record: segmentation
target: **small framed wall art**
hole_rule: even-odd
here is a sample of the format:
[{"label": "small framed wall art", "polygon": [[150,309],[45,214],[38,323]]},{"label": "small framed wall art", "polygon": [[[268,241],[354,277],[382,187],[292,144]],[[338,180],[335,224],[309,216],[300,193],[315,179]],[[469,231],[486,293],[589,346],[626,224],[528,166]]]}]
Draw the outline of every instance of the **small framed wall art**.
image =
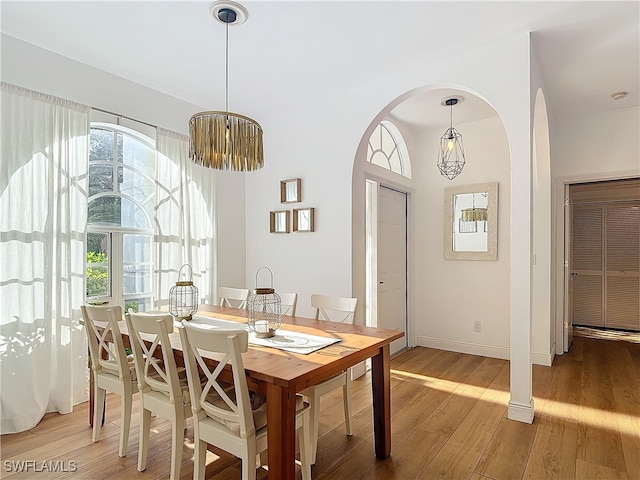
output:
[{"label": "small framed wall art", "polygon": [[293,232],[314,232],[314,208],[301,208],[299,209],[293,209]]},{"label": "small framed wall art", "polygon": [[282,211],[270,211],[270,233],[290,233],[290,210],[284,210]]},{"label": "small framed wall art", "polygon": [[280,195],[281,203],[296,203],[301,201],[301,178],[293,178],[295,179],[282,180],[280,183]]}]

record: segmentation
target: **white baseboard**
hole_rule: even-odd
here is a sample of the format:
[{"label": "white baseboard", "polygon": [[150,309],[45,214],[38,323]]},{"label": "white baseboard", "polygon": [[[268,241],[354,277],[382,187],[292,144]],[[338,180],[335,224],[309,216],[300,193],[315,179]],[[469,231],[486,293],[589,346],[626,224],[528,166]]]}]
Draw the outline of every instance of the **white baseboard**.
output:
[{"label": "white baseboard", "polygon": [[445,340],[437,338],[421,336],[417,336],[416,341],[418,346],[428,347],[437,349],[469,354],[487,357],[503,359],[509,360],[509,349],[504,347],[490,346],[457,341]]},{"label": "white baseboard", "polygon": [[546,353],[540,353],[532,352],[531,357],[533,364],[545,366],[551,366],[553,362],[555,355],[555,343],[550,347],[550,352]]},{"label": "white baseboard", "polygon": [[508,406],[508,418],[512,420],[519,421],[525,423],[532,424],[534,417],[534,401],[532,398],[529,404],[521,404],[523,403],[509,401]]},{"label": "white baseboard", "polygon": [[[482,345],[465,342],[455,341],[423,336],[416,336],[417,346],[420,346],[481,356],[510,360],[509,348],[503,347]],[[533,364],[545,366],[551,366],[555,355],[555,343],[548,353],[531,353],[531,359]]]}]

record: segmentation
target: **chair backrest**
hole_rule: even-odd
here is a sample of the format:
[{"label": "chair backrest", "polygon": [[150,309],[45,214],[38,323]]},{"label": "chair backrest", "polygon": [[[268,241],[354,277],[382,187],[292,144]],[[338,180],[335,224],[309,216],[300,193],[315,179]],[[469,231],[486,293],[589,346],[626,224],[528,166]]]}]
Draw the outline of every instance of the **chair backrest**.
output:
[{"label": "chair backrest", "polygon": [[182,392],[172,347],[170,343],[169,333],[173,331],[173,317],[169,314],[158,313],[154,314],[129,312],[125,316],[132,348],[138,380],[139,390],[144,394],[154,390],[167,395],[172,403],[178,403],[182,401]]},{"label": "chair backrest", "polygon": [[328,295],[311,294],[311,306],[315,308],[315,319],[327,320],[335,322],[353,324],[355,312],[357,305],[357,298],[326,296]]},{"label": "chair backrest", "polygon": [[110,306],[99,306],[83,305],[81,308],[88,339],[92,368],[97,374],[107,373],[119,377],[125,382],[131,382],[131,373],[129,369],[127,358],[118,322],[122,320],[122,307],[118,305]]},{"label": "chair backrest", "polygon": [[169,300],[168,298],[166,299],[158,299],[154,300],[153,309],[154,312],[169,312]]},{"label": "chair backrest", "polygon": [[249,290],[245,289],[229,287],[219,287],[218,292],[219,305],[225,307],[230,307],[243,309],[247,309],[247,301],[249,294]]},{"label": "chair backrest", "polygon": [[281,301],[281,315],[295,316],[297,304],[297,293],[279,293]]},{"label": "chair backrest", "polygon": [[[255,434],[255,429],[248,387],[241,353],[248,351],[248,332],[244,330],[229,330],[209,327],[205,324],[191,324],[184,320],[180,332],[194,419],[201,421],[208,416],[219,424],[221,429],[231,436],[245,438]],[[202,352],[210,352],[223,354],[216,367],[212,368],[203,360]],[[228,364],[232,370],[233,386],[222,381],[219,376]],[[201,383],[200,371],[206,376],[206,383]]]}]

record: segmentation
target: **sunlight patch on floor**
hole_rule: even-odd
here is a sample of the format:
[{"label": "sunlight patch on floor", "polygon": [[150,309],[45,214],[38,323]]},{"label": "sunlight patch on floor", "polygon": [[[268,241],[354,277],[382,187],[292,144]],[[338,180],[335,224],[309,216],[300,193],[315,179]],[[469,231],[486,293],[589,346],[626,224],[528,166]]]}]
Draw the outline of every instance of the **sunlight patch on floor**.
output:
[{"label": "sunlight patch on floor", "polygon": [[[435,377],[432,377],[420,374],[393,369],[391,369],[391,374],[414,379],[422,381],[424,385],[431,389],[447,392],[457,395],[466,397],[479,399],[484,394],[490,394],[494,402],[506,405],[509,398],[509,392],[483,387],[476,386],[462,382],[455,382]],[[461,387],[464,387],[464,391],[460,391]]]},{"label": "sunlight patch on floor", "polygon": [[[544,415],[550,417],[566,419],[575,419],[576,424],[586,425],[597,428],[619,432],[623,435],[627,435],[631,437],[640,438],[640,417],[618,412],[606,411],[587,406],[577,405],[545,399],[540,399],[535,403],[535,416]],[[470,398],[480,399],[506,405],[511,392],[472,385],[405,371],[391,369],[391,374],[400,377],[409,378],[421,381],[428,388]],[[492,400],[486,400],[488,395]]]},{"label": "sunlight patch on floor", "polygon": [[582,405],[577,405],[546,399],[536,404],[535,409],[536,414],[550,417],[568,419],[575,419],[576,424],[585,425],[597,428],[609,430],[615,432],[619,431],[621,435],[627,435],[631,437],[640,438],[640,417],[619,412],[609,411],[605,411],[595,408]]}]

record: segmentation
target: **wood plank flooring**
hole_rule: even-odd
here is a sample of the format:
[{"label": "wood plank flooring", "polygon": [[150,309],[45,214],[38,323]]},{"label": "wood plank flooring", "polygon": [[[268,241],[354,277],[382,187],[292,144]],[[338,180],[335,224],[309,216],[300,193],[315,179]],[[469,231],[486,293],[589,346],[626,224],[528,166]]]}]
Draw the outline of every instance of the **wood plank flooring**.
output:
[{"label": "wood plank flooring", "polygon": [[[355,381],[353,390],[354,434],[348,438],[344,433],[343,412],[339,391],[323,398],[317,463],[312,470],[313,478],[319,480],[424,480],[441,479],[464,480],[527,480],[640,479],[640,344],[576,337],[569,353],[556,358],[552,367],[533,366],[535,419],[532,425],[511,421],[506,416],[509,393],[509,365],[507,361],[417,347],[405,352],[392,359],[392,455],[384,461],[374,457],[370,379],[367,375]],[[109,394],[106,420],[100,442],[92,443],[86,403],[79,405],[69,415],[49,414],[30,431],[0,437],[1,478],[22,479],[163,479],[168,477],[170,461],[170,423],[159,417],[153,419],[147,470],[139,473],[136,468],[139,414],[134,413],[127,457],[119,458],[117,452],[119,429],[119,397]],[[219,449],[208,454],[207,480],[240,479],[240,462]],[[186,432],[181,479],[192,479],[193,433],[190,420]],[[35,472],[32,464],[28,472],[15,472],[18,462],[31,460],[40,471],[45,460],[54,471]],[[266,479],[267,471],[261,467],[257,479]],[[140,407],[136,400],[134,412]]]}]

